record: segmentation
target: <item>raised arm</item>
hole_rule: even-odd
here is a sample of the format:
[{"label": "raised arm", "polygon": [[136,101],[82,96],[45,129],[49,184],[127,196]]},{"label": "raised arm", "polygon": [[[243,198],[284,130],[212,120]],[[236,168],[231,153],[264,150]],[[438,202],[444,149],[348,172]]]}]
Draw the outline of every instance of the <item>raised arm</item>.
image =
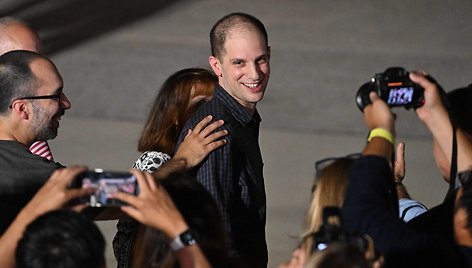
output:
[{"label": "raised arm", "polygon": [[[70,201],[84,195],[90,194],[93,189],[70,189],[69,186],[73,179],[80,173],[85,171],[86,167],[71,167],[57,170],[53,173],[47,182],[43,186],[34,196],[31,200],[20,212],[0,239],[0,253],[1,267],[15,267],[15,252],[17,244],[21,237],[26,226],[40,215],[53,210],[58,209],[64,206]],[[79,205],[72,208],[77,211],[81,211],[86,205]]]},{"label": "raised arm", "polygon": [[[417,115],[430,131],[434,139],[438,144],[448,161],[451,162],[453,134],[451,121],[450,120],[446,108],[442,102],[441,99],[439,90],[436,84],[432,83],[424,74],[417,72],[412,72],[410,75],[410,79],[414,82],[419,84],[424,88],[425,104],[416,110]],[[460,172],[470,169],[472,165],[472,142],[467,138],[462,130],[458,128],[456,133],[457,141],[457,171]]]}]

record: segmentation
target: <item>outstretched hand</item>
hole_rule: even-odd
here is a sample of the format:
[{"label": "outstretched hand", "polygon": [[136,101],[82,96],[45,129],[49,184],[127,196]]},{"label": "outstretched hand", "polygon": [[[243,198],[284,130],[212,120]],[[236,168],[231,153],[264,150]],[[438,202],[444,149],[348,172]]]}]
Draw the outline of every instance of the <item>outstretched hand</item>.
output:
[{"label": "outstretched hand", "polygon": [[226,140],[222,138],[228,134],[227,130],[223,130],[215,131],[224,124],[224,120],[218,120],[210,124],[212,118],[211,114],[200,121],[193,130],[189,129],[184,141],[180,145],[175,154],[174,158],[182,158],[186,160],[188,169],[194,167],[200,163],[209,153],[226,144]]},{"label": "outstretched hand", "polygon": [[402,182],[405,176],[406,170],[405,157],[404,159],[405,153],[405,143],[403,142],[399,142],[397,146],[395,162],[394,171],[394,178],[395,182]]},{"label": "outstretched hand", "polygon": [[160,230],[172,239],[188,229],[188,225],[170,197],[167,192],[151,174],[136,170],[129,171],[136,176],[140,191],[139,195],[135,196],[120,192],[115,193],[113,197],[126,203],[130,206],[122,206],[120,209],[131,217],[143,224]]}]

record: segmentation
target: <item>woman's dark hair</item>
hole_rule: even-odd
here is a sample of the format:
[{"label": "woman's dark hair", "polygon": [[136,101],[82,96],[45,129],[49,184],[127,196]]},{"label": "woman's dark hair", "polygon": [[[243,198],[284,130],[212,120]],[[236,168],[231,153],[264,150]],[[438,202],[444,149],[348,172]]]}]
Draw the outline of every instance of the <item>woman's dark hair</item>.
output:
[{"label": "woman's dark hair", "polygon": [[[166,190],[183,216],[196,238],[198,244],[205,255],[213,267],[228,267],[228,252],[226,239],[226,235],[222,219],[216,204],[212,197],[201,184],[192,177],[183,173],[174,173],[159,182]],[[147,227],[144,231],[138,232],[133,249],[133,263],[135,267],[179,267],[174,254],[169,245],[170,241],[163,233],[158,230]]]},{"label": "woman's dark hair", "polygon": [[163,84],[158,94],[155,99],[139,140],[138,147],[138,151],[142,152],[149,151],[158,151],[163,152],[169,155],[173,155],[176,144],[182,128],[189,116],[188,106],[191,98],[196,95],[200,95],[213,96],[214,90],[217,84],[217,80],[216,76],[206,69],[198,68],[187,68],[179,71],[171,75]]}]

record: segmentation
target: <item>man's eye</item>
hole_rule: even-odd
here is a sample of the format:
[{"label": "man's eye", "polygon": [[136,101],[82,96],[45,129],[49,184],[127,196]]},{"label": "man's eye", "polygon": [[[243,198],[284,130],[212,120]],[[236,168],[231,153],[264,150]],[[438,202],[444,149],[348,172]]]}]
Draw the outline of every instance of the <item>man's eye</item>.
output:
[{"label": "man's eye", "polygon": [[263,57],[265,58],[261,58],[257,60],[258,64],[265,64],[267,62],[267,58]]}]

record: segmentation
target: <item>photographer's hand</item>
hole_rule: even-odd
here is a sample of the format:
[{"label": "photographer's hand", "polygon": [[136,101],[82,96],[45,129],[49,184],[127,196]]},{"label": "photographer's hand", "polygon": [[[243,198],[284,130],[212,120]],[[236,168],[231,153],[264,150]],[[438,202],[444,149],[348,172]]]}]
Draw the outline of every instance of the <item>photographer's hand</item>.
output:
[{"label": "photographer's hand", "polygon": [[[395,117],[386,103],[382,100],[379,97],[374,91],[369,94],[372,104],[367,105],[364,110],[364,120],[367,127],[371,130],[378,128],[380,128],[390,132],[391,135],[395,136],[395,124],[394,126]],[[385,158],[390,161],[393,151],[392,142],[380,137],[374,137],[368,144],[364,150],[363,155],[376,155],[381,156]]]},{"label": "photographer's hand", "polygon": [[121,206],[122,211],[143,224],[160,230],[171,239],[172,239],[189,228],[183,217],[166,191],[152,175],[148,173],[141,172],[137,170],[131,170],[130,172],[136,176],[138,183],[140,192],[138,196],[134,196],[129,194],[118,192],[112,196],[130,205],[130,206]]},{"label": "photographer's hand", "polygon": [[399,142],[397,146],[395,161],[394,172],[394,178],[395,182],[399,183],[403,183],[402,182],[405,176],[406,171],[405,154],[405,143],[403,142]]},{"label": "photographer's hand", "polygon": [[394,170],[394,177],[398,199],[411,199],[411,198],[405,186],[402,182],[405,176],[406,171],[405,166],[405,157],[404,159],[405,151],[405,143],[403,142],[399,142],[397,146],[395,161]]},{"label": "photographer's hand", "polygon": [[445,106],[442,102],[439,90],[436,84],[432,82],[425,76],[424,72],[416,71],[418,72],[410,72],[410,79],[424,88],[424,97],[425,101],[424,105],[416,109],[416,113],[420,120],[424,122],[431,131],[435,131],[439,128],[443,128],[447,126],[448,129],[452,129]]},{"label": "photographer's hand", "polygon": [[[136,176],[140,190],[139,196],[134,196],[129,194],[118,192],[114,194],[115,198],[127,203],[132,206],[121,206],[122,211],[143,224],[161,230],[171,241],[189,228],[183,217],[166,191],[152,175],[148,173],[144,173],[137,170],[130,171]],[[209,268],[211,266],[200,248],[197,240],[197,244],[185,247],[175,252],[182,268]]]},{"label": "photographer's hand", "polygon": [[[58,209],[64,206],[70,201],[74,199],[91,193],[92,189],[71,189],[69,186],[73,179],[80,173],[85,171],[86,167],[71,167],[60,169],[55,171],[48,180],[39,190],[25,207],[21,211],[5,232],[0,238],[0,260],[2,260],[2,267],[15,267],[15,261],[14,255],[18,241],[19,241],[26,226],[40,215],[52,210]],[[80,205],[73,208],[76,211],[81,211],[86,205]]]},{"label": "photographer's hand", "polygon": [[372,104],[367,105],[364,110],[364,120],[367,127],[371,130],[377,128],[382,128],[390,132],[395,136],[395,124],[394,126],[395,117],[386,103],[381,99],[379,97],[376,92],[370,92],[369,96],[371,100]]},{"label": "photographer's hand", "polygon": [[[445,106],[442,102],[439,90],[436,84],[428,80],[426,76],[420,72],[410,72],[410,79],[414,82],[420,84],[424,89],[425,104],[416,110],[417,115],[421,121],[423,121],[431,133],[434,141],[438,144],[440,149],[443,153],[449,163],[451,162],[453,133],[452,128],[452,124]],[[461,172],[470,169],[472,166],[472,142],[463,132],[459,127],[456,132],[457,144],[457,172]]]}]

